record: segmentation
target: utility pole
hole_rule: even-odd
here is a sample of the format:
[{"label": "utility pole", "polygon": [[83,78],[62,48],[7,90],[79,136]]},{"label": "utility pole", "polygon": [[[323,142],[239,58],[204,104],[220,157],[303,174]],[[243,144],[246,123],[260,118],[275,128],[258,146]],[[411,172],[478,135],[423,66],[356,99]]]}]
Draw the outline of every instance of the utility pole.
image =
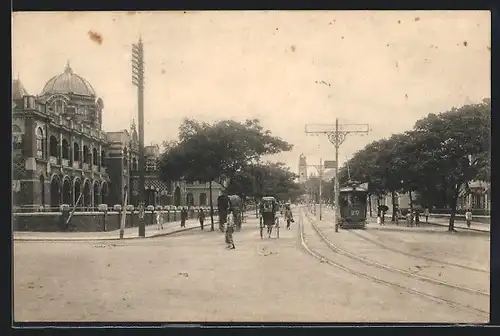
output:
[{"label": "utility pole", "polygon": [[[322,158],[320,158],[320,164],[318,165],[307,165],[307,166],[316,168],[318,170],[319,178],[319,219],[321,222],[322,218],[322,184],[323,174],[325,169]],[[314,208],[315,210],[315,206],[314,204]]]},{"label": "utility pole", "polygon": [[[138,43],[132,45],[132,83],[138,88],[138,115],[139,137],[139,181],[138,185],[139,199],[139,207],[144,207],[145,171],[144,137],[144,52],[142,40],[140,37]],[[138,234],[141,237],[145,237],[145,221],[143,216],[139,221]]]},{"label": "utility pole", "polygon": [[337,117],[334,125],[328,124],[311,124],[305,126],[305,134],[326,134],[329,140],[335,147],[335,184],[334,188],[335,196],[335,232],[338,232],[338,228],[340,219],[339,198],[339,183],[338,174],[339,170],[338,163],[338,151],[340,146],[345,140],[347,135],[351,133],[366,134],[370,131],[369,124],[340,124]]}]

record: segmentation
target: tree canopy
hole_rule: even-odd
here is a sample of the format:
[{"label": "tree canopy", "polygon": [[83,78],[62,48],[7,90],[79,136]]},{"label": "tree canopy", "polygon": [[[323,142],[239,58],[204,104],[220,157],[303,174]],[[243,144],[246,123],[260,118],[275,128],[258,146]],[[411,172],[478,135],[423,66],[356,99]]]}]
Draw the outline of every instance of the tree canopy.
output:
[{"label": "tree canopy", "polygon": [[245,198],[259,199],[265,196],[273,196],[280,200],[286,201],[290,200],[294,201],[302,195],[303,191],[299,184],[294,181],[298,177],[286,167],[284,163],[280,162],[275,163],[269,162],[252,164],[248,165],[232,178],[226,191],[231,194],[237,194]]},{"label": "tree canopy", "polygon": [[190,181],[210,182],[214,181],[221,184],[226,180],[230,180],[249,165],[258,163],[262,155],[276,154],[282,151],[288,151],[292,149],[292,145],[280,138],[273,136],[269,130],[264,130],[258,119],[250,119],[241,123],[231,120],[224,120],[211,124],[190,119],[185,119],[179,128],[179,140],[165,143],[165,150],[160,159],[160,170],[163,180],[175,180],[182,179]]},{"label": "tree canopy", "polygon": [[370,194],[381,195],[392,192],[400,192],[417,191],[420,196],[420,202],[426,205],[448,205],[451,209],[450,230],[452,230],[459,195],[467,192],[470,181],[475,180],[491,181],[491,101],[486,99],[482,103],[466,105],[440,114],[431,114],[416,122],[412,130],[370,143],[363,149],[354,154],[352,158],[344,164],[339,173],[339,183],[347,183],[347,166],[352,179],[368,183]]}]

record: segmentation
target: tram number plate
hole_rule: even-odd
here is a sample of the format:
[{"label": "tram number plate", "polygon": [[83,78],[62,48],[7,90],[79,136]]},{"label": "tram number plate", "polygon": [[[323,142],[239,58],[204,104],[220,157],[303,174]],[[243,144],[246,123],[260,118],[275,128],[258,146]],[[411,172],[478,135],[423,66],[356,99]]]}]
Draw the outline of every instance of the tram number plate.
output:
[{"label": "tram number plate", "polygon": [[351,210],[351,216],[359,216],[360,212],[359,210]]}]

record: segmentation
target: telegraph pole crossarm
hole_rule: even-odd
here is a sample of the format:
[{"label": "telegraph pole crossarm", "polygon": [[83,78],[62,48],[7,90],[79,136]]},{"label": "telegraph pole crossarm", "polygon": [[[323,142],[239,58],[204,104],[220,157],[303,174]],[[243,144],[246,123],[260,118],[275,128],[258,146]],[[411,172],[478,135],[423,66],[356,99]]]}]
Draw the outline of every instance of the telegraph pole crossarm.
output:
[{"label": "telegraph pole crossarm", "polygon": [[338,118],[337,118],[334,125],[318,124],[314,125],[310,124],[305,126],[305,133],[308,134],[317,134],[315,135],[323,134],[327,135],[328,139],[335,147],[335,223],[335,232],[338,232],[340,218],[339,199],[339,187],[338,174],[339,170],[338,163],[338,152],[339,148],[346,138],[348,134],[354,133],[361,134],[366,134],[370,131],[369,124],[339,124]]}]

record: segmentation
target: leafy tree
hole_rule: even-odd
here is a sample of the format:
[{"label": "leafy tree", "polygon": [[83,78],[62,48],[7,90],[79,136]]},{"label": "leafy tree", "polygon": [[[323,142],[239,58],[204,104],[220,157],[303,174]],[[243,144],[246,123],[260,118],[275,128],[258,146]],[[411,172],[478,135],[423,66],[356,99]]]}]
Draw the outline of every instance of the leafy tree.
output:
[{"label": "leafy tree", "polygon": [[249,165],[232,178],[227,190],[228,193],[237,194],[245,198],[251,197],[257,200],[266,195],[271,195],[281,200],[297,199],[302,193],[299,185],[294,180],[298,177],[287,168],[283,162],[274,163],[268,162]]},{"label": "leafy tree", "polygon": [[231,120],[224,120],[211,124],[190,119],[185,119],[179,127],[179,140],[164,143],[165,150],[160,159],[160,170],[162,179],[168,181],[182,179],[188,181],[208,182],[210,187],[210,200],[212,229],[213,231],[213,209],[211,189],[213,182],[225,187],[224,181],[229,181],[245,169],[248,165],[257,163],[263,155],[274,154],[292,149],[292,145],[278,137],[273,136],[269,130],[264,130],[258,119],[247,120],[242,123]]},{"label": "leafy tree", "polygon": [[466,105],[458,109],[454,108],[450,111],[436,115],[432,114],[416,123],[414,129],[415,151],[416,163],[415,169],[420,172],[420,182],[429,187],[430,183],[435,184],[437,189],[443,192],[451,208],[449,231],[454,231],[454,222],[458,198],[461,190],[468,187],[469,182],[482,176],[490,166],[491,130],[491,106],[488,100],[478,104]]}]

